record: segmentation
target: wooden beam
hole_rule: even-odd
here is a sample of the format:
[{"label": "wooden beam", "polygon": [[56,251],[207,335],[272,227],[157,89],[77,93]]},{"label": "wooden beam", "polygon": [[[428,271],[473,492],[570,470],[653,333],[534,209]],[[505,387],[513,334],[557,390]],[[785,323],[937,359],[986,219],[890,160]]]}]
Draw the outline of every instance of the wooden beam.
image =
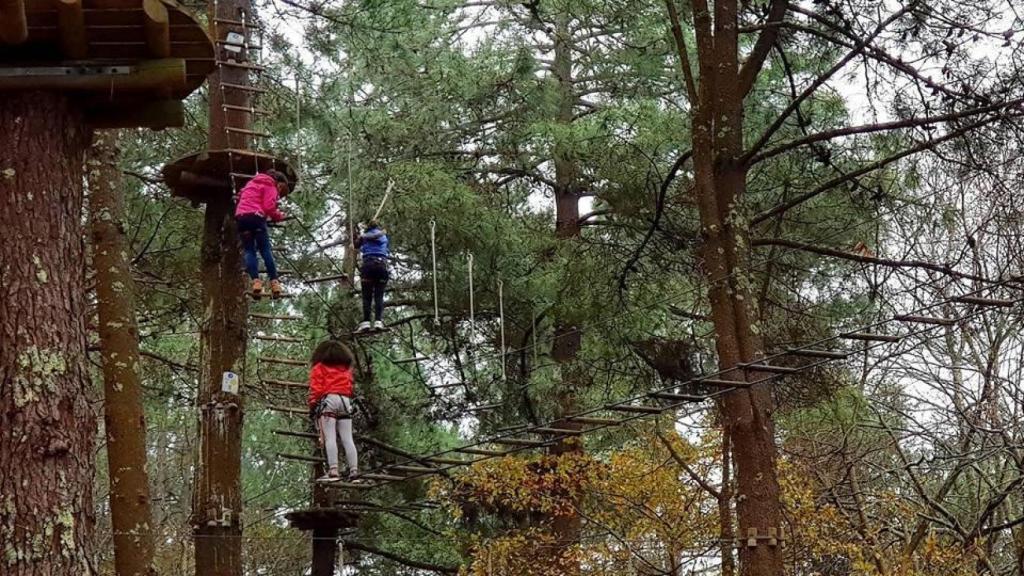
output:
[{"label": "wooden beam", "polygon": [[69,58],[75,60],[85,59],[87,55],[87,46],[85,22],[82,4],[82,0],[56,0],[58,29],[62,51]]},{"label": "wooden beam", "polygon": [[122,93],[139,93],[169,91],[183,91],[186,86],[186,64],[184,59],[163,59],[143,62],[134,66],[59,66],[30,68],[0,67],[0,91],[48,90],[67,91],[76,90],[102,93],[107,98],[115,98]]},{"label": "wooden beam", "polygon": [[124,128],[143,128],[158,129],[182,127],[185,121],[183,102],[172,100],[145,103],[101,106],[87,109],[85,115],[86,122],[93,128],[101,129]]},{"label": "wooden beam", "polygon": [[0,0],[0,43],[11,44],[19,44],[25,42],[28,37],[28,31],[24,0]]},{"label": "wooden beam", "polygon": [[169,21],[169,15],[165,4],[160,0],[142,0],[142,6],[144,14],[144,23],[147,45],[151,55],[158,58],[168,58],[171,53],[171,47]]}]

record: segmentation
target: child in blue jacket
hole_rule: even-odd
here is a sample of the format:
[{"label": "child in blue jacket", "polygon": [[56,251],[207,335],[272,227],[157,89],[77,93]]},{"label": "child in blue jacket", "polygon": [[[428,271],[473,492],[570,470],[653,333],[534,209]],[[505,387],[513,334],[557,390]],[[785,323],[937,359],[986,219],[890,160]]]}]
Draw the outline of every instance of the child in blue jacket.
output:
[{"label": "child in blue jacket", "polygon": [[[376,220],[371,220],[362,234],[355,238],[355,246],[359,248],[362,260],[360,271],[360,279],[363,309],[363,320],[356,329],[357,332],[386,329],[382,320],[384,290],[389,277],[387,262],[389,257],[389,239],[385,231]],[[371,303],[373,308],[375,321],[371,326]]]}]

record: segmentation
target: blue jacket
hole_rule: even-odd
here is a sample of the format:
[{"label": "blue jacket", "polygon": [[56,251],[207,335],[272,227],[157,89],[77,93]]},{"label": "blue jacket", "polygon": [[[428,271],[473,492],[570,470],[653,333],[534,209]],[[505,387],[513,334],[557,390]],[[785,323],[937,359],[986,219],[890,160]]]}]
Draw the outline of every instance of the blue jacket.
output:
[{"label": "blue jacket", "polygon": [[360,252],[362,256],[377,256],[385,258],[389,258],[389,242],[388,237],[384,231],[378,227],[367,230],[360,237]]}]

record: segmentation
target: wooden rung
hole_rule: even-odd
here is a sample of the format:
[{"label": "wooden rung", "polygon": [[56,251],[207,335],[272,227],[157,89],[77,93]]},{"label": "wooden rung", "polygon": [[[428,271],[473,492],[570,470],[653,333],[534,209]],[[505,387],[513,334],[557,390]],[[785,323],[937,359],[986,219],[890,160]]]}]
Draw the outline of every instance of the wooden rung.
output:
[{"label": "wooden rung", "polygon": [[882,334],[856,332],[850,333],[842,334],[843,338],[863,341],[886,342],[898,342],[901,338],[898,336]]},{"label": "wooden rung", "polygon": [[241,179],[248,180],[253,178],[257,175],[253,174],[240,173],[230,172],[229,175],[233,180],[237,179]]},{"label": "wooden rung", "polygon": [[546,435],[573,436],[577,436],[582,434],[584,430],[553,427],[539,427],[530,429],[529,431],[539,434]]},{"label": "wooden rung", "polygon": [[812,358],[841,360],[848,358],[848,353],[844,352],[824,350],[804,349],[793,349],[786,351],[786,354]]},{"label": "wooden rung", "polygon": [[750,383],[743,381],[730,380],[717,378],[708,378],[693,381],[699,383],[713,386],[730,387],[749,387]]},{"label": "wooden rung", "polygon": [[297,360],[287,359],[268,357],[263,357],[261,356],[256,358],[260,362],[275,364],[280,364],[294,366],[301,366],[303,367],[308,365],[308,362],[304,360]]},{"label": "wooden rung", "polygon": [[768,373],[781,374],[791,374],[800,372],[800,369],[795,367],[772,365],[754,362],[756,363],[741,363],[740,366],[748,370]]},{"label": "wooden rung", "polygon": [[231,60],[225,60],[223,61],[218,61],[216,64],[220,66],[243,69],[252,70],[258,72],[262,72],[267,69],[263,66],[246,62],[239,62]]},{"label": "wooden rung", "polygon": [[325,459],[313,456],[299,455],[278,452],[276,453],[278,457],[283,459],[300,461],[319,464],[325,462]]},{"label": "wooden rung", "polygon": [[946,326],[953,326],[956,322],[954,319],[913,315],[895,315],[893,319],[897,321]]},{"label": "wooden rung", "polygon": [[228,104],[223,104],[221,109],[247,113],[255,116],[260,115],[267,116],[271,116],[273,113],[267,110],[250,107],[240,106]]},{"label": "wooden rung", "polygon": [[421,466],[401,465],[397,465],[395,466],[389,466],[387,469],[414,474],[432,474],[441,472],[439,469]]},{"label": "wooden rung", "polygon": [[615,411],[644,414],[659,414],[663,412],[664,408],[652,406],[640,405],[611,405],[605,406],[605,409]]},{"label": "wooden rung", "polygon": [[269,91],[267,89],[249,85],[229,83],[225,82],[221,82],[220,86],[223,88],[238,90],[261,94],[267,93]]},{"label": "wooden rung", "polygon": [[218,24],[222,24],[242,27],[248,30],[261,30],[262,28],[257,22],[256,20],[248,21],[244,21],[219,17],[214,19],[214,22]]},{"label": "wooden rung", "polygon": [[429,386],[430,390],[435,390],[442,389],[458,387],[467,385],[463,382],[458,382],[454,383],[444,384]]},{"label": "wooden rung", "polygon": [[622,420],[615,419],[584,416],[571,416],[566,418],[566,420],[583,424],[606,426],[614,426],[622,424]]},{"label": "wooden rung", "polygon": [[384,481],[398,481],[404,480],[408,479],[404,476],[391,475],[380,473],[366,473],[364,474],[360,474],[358,477],[362,479]]},{"label": "wooden rung", "polygon": [[474,407],[470,407],[465,410],[467,412],[474,412],[491,410],[503,407],[503,403],[497,403],[491,404],[478,406]]},{"label": "wooden rung", "polygon": [[425,356],[413,356],[415,357],[396,359],[391,360],[392,363],[397,365],[415,363],[422,361],[428,360],[429,358]]},{"label": "wooden rung", "polygon": [[491,456],[499,457],[507,455],[508,452],[471,447],[464,447],[454,450],[457,452],[474,455]]},{"label": "wooden rung", "polygon": [[232,127],[224,127],[225,132],[242,134],[254,137],[266,138],[270,137],[270,133],[261,132],[248,129]]},{"label": "wooden rung", "polygon": [[309,408],[305,408],[282,406],[277,406],[272,405],[265,407],[272,411],[299,415],[308,416],[309,412]]},{"label": "wooden rung", "polygon": [[501,438],[492,440],[490,442],[495,444],[511,446],[530,447],[541,447],[549,445],[550,442],[539,440],[535,440],[515,438]]},{"label": "wooden rung", "polygon": [[700,395],[682,394],[664,391],[660,392],[654,392],[648,395],[651,397],[663,400],[667,400],[675,402],[701,402],[707,399],[707,397]]},{"label": "wooden rung", "polygon": [[262,319],[267,320],[302,320],[305,318],[301,316],[289,315],[278,315],[262,313],[256,313],[254,312],[249,314],[250,318]]},{"label": "wooden rung", "polygon": [[437,456],[439,457],[429,457],[422,459],[425,461],[442,465],[455,466],[470,464],[474,461],[472,460],[467,460],[452,458],[443,457]]},{"label": "wooden rung", "polygon": [[306,342],[302,339],[293,337],[273,335],[256,335],[251,338],[258,340],[265,341],[281,342],[290,343],[301,343]]},{"label": "wooden rung", "polygon": [[1005,299],[995,299],[972,296],[962,296],[952,299],[956,302],[967,304],[971,304],[983,306],[1004,307],[1012,307],[1017,303],[1013,300]]},{"label": "wooden rung", "polygon": [[319,435],[315,433],[309,432],[305,432],[282,429],[275,429],[271,432],[276,435],[285,436],[303,438],[315,440],[319,440]]},{"label": "wooden rung", "polygon": [[321,483],[320,485],[326,488],[334,488],[351,489],[362,490],[375,488],[379,486],[371,482],[352,482],[339,481],[335,482],[331,482]]},{"label": "wooden rung", "polygon": [[303,282],[306,284],[313,284],[325,282],[344,280],[348,279],[348,274],[335,274],[337,275],[332,275],[310,279]]},{"label": "wooden rung", "polygon": [[297,389],[308,390],[309,386],[308,383],[288,381],[276,379],[263,379],[262,382],[267,385]]}]

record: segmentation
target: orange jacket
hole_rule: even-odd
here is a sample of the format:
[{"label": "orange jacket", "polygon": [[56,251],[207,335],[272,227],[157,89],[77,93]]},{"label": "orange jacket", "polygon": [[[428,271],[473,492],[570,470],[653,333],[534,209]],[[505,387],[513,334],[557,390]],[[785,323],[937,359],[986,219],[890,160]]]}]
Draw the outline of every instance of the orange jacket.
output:
[{"label": "orange jacket", "polygon": [[314,365],[310,371],[308,405],[313,408],[321,399],[330,394],[335,394],[351,398],[353,394],[353,372],[351,366],[330,366],[319,363]]}]

